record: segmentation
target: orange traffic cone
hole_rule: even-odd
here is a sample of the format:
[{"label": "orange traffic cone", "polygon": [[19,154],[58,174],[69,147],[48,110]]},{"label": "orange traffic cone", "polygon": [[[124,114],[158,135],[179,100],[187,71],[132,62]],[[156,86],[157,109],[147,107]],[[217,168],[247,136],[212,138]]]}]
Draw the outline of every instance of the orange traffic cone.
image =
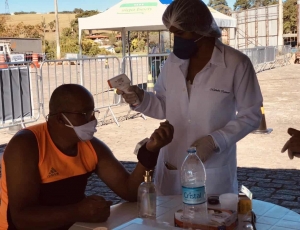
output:
[{"label": "orange traffic cone", "polygon": [[269,134],[274,130],[271,128],[268,129],[266,124],[266,120],[265,115],[264,108],[263,106],[261,107],[262,117],[261,122],[259,128],[251,133],[258,134]]},{"label": "orange traffic cone", "polygon": [[2,52],[0,52],[0,69],[3,69],[8,68],[8,64],[6,63],[5,54]]},{"label": "orange traffic cone", "polygon": [[30,66],[33,68],[35,67],[38,68],[40,67],[39,62],[38,60],[39,56],[37,53],[33,53],[32,56],[32,63],[35,64]]}]

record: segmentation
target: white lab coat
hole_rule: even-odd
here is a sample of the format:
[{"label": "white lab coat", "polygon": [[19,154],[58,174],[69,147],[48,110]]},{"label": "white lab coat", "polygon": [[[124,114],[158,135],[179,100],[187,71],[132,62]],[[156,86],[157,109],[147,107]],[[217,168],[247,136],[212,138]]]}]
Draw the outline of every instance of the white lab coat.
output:
[{"label": "white lab coat", "polygon": [[[143,102],[134,109],[146,115],[158,119],[167,119],[174,127],[174,137],[172,143],[161,149],[156,169],[155,182],[158,193],[162,195],[170,195],[181,194],[180,171],[181,166],[187,154],[187,149],[198,139],[208,135],[212,136],[219,149],[205,164],[207,177],[206,184],[206,194],[220,194],[230,192],[238,193],[237,174],[236,143],[259,126],[261,119],[262,96],[256,75],[252,64],[247,56],[232,48],[224,45],[217,38],[211,61],[195,77],[189,98],[186,83],[189,60],[181,60],[172,53],[167,60],[155,86],[155,93],[145,92]],[[164,164],[165,160],[178,168],[178,170],[168,170]]]}]

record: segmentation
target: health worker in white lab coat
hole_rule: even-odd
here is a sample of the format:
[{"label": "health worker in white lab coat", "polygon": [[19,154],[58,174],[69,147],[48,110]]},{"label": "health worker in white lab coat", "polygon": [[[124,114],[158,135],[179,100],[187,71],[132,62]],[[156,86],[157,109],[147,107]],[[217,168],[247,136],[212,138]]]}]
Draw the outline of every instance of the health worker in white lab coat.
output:
[{"label": "health worker in white lab coat", "polygon": [[212,16],[207,6],[201,0],[175,0],[167,8],[163,16],[163,21],[170,32],[174,33],[174,48],[167,60],[157,80],[154,93],[144,91],[136,86],[129,88],[136,94],[123,94],[125,101],[131,105],[139,100],[140,104],[132,108],[150,117],[158,119],[167,119],[174,127],[174,137],[172,142],[161,150],[156,169],[155,182],[159,195],[170,195],[181,194],[180,171],[181,166],[187,154],[187,149],[191,146],[197,147],[197,153],[204,163],[206,170],[206,194],[238,193],[237,172],[236,143],[248,134],[259,127],[261,117],[262,95],[253,65],[247,56],[236,50],[223,44],[219,39],[221,33]]}]

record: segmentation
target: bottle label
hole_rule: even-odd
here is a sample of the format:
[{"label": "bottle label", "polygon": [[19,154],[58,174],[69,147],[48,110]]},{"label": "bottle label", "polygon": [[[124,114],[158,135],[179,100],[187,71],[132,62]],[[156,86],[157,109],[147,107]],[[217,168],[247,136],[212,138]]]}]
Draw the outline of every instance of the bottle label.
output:
[{"label": "bottle label", "polygon": [[205,203],[206,201],[205,186],[200,187],[190,188],[183,186],[182,187],[182,199],[184,204],[191,205],[197,205]]}]

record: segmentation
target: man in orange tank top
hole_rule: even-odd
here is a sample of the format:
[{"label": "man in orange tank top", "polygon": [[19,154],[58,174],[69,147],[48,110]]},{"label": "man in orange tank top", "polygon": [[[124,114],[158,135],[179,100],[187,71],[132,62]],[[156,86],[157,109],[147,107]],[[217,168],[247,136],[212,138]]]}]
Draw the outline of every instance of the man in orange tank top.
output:
[{"label": "man in orange tank top", "polygon": [[98,111],[94,111],[94,102],[91,93],[82,86],[71,84],[66,84],[55,89],[51,97],[49,107],[50,111],[47,122],[30,127],[19,132],[13,137],[7,146],[3,156],[2,167],[0,219],[0,230],[9,229],[31,229],[38,230],[53,229],[60,230],[67,229],[77,222],[99,222],[106,221],[110,214],[111,201],[107,201],[102,197],[94,195],[86,197],[84,193],[88,178],[92,172],[96,173],[103,182],[122,198],[129,201],[137,201],[137,188],[143,181],[144,172],[155,167],[160,148],[168,144],[172,141],[174,131],[172,126],[167,122],[161,123],[160,127],[154,131],[147,143],[142,146],[138,152],[138,164],[130,175],[114,156],[109,148],[101,141],[93,136],[96,131],[97,122],[95,116]]}]

